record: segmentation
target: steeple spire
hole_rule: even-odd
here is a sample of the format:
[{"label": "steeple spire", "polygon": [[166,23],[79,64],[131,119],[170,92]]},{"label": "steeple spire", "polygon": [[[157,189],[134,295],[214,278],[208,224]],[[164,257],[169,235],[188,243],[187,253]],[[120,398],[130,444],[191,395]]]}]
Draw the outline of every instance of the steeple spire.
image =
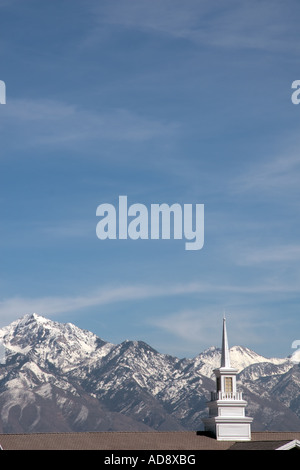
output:
[{"label": "steeple spire", "polygon": [[226,319],[224,315],[223,320],[223,326],[222,345],[221,365],[221,367],[231,368],[230,361],[230,355],[229,351],[227,334],[226,325]]}]

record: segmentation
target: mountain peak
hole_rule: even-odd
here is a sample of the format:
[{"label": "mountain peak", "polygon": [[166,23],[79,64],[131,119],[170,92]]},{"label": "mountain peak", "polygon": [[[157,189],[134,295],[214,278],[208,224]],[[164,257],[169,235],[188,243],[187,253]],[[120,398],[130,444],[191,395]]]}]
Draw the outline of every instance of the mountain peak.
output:
[{"label": "mountain peak", "polygon": [[47,362],[55,367],[64,367],[66,371],[71,369],[86,361],[99,359],[109,351],[112,345],[102,340],[90,331],[84,330],[70,323],[60,323],[46,318],[35,313],[25,315],[0,330],[0,336],[3,340],[4,345],[11,354],[17,354],[26,355],[30,360],[37,361],[43,368]]},{"label": "mountain peak", "polygon": [[[269,359],[262,356],[244,346],[237,345],[230,348],[230,355],[231,363],[232,367],[236,368],[239,372],[241,371],[250,365],[255,364],[264,363],[283,364],[287,359],[279,359],[275,358]],[[214,369],[220,367],[221,363],[221,349],[213,346],[207,349],[198,355],[195,359],[195,363],[198,371],[204,375],[210,377],[214,377]]]},{"label": "mountain peak", "polygon": [[49,320],[42,316],[37,314],[38,313],[30,313],[26,314],[18,321],[25,324],[33,321],[40,323],[44,323],[49,322]]}]

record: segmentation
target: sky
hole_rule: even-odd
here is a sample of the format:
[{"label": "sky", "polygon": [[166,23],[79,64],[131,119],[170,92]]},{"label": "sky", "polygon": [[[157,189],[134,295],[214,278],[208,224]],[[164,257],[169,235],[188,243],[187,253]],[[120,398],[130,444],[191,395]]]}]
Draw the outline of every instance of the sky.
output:
[{"label": "sky", "polygon": [[[145,341],[160,352],[182,357],[193,357],[209,347],[221,345],[222,317],[226,314],[229,345],[243,345],[267,357],[285,357],[292,354],[291,343],[300,338],[299,302],[300,298],[300,107],[292,102],[292,82],[300,79],[299,1],[270,0],[184,0],[0,0],[0,79],[6,84],[6,103],[0,105],[0,328],[30,312],[61,322],[70,322],[116,344],[128,339]],[[117,208],[120,194],[127,196],[129,206],[138,203],[150,208],[152,204],[204,204],[204,246],[198,250],[186,250],[183,239],[99,239],[96,234],[97,206],[108,203]]]}]

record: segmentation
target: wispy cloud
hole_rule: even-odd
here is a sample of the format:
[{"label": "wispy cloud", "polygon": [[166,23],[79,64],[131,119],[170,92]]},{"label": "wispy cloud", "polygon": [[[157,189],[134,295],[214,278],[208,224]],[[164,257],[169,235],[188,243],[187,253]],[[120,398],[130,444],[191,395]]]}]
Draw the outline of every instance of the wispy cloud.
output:
[{"label": "wispy cloud", "polygon": [[289,244],[285,245],[277,245],[252,248],[253,249],[247,248],[240,252],[239,256],[237,258],[239,264],[244,265],[266,265],[270,263],[288,263],[290,270],[295,263],[299,264],[300,256],[300,245],[296,244]]},{"label": "wispy cloud", "polygon": [[15,100],[11,99],[1,114],[0,128],[4,131],[11,125],[16,133],[22,135],[22,146],[25,142],[32,145],[59,144],[76,144],[89,141],[111,141],[144,142],[154,138],[173,135],[178,129],[178,124],[173,122],[165,122],[161,120],[152,119],[144,115],[140,115],[130,110],[119,108],[104,109],[100,112],[85,109],[76,105],[52,100],[45,100],[21,99]]},{"label": "wispy cloud", "polygon": [[[206,348],[212,346],[221,347],[221,329],[223,312],[214,307],[206,307],[202,309],[193,309],[183,310],[158,318],[154,318],[150,319],[149,324],[165,332],[166,334],[176,338],[179,343],[184,345],[186,351],[189,347],[191,351],[201,351]],[[247,347],[250,344],[261,344],[264,340],[264,335],[263,331],[266,327],[270,331],[279,326],[270,325],[268,322],[261,319],[261,313],[259,309],[250,311],[249,308],[235,308],[225,315],[229,326],[230,338],[230,346],[239,345]]]},{"label": "wispy cloud", "polygon": [[[128,28],[163,34],[179,38],[183,38],[198,43],[224,48],[270,50],[276,51],[285,50],[290,47],[294,49],[296,45],[293,40],[293,35],[297,34],[297,22],[292,29],[291,19],[284,4],[275,0],[270,9],[270,2],[257,0],[250,2],[231,0],[225,4],[221,2],[190,0],[184,3],[177,0],[133,0],[129,2],[118,0],[112,4],[108,3],[95,7],[97,21],[101,24],[119,25]],[[97,37],[97,29],[93,33],[95,41]]]},{"label": "wispy cloud", "polygon": [[288,149],[286,154],[275,157],[258,163],[256,162],[243,174],[238,177],[232,185],[233,189],[239,192],[257,191],[264,192],[276,191],[284,189],[299,188],[300,164],[300,158],[299,153],[295,153],[289,154]]},{"label": "wispy cloud", "polygon": [[93,228],[93,235],[95,232],[95,226],[91,227],[90,221],[82,220],[70,220],[68,221],[64,220],[56,223],[50,224],[39,224],[36,229],[36,233],[37,232],[43,235],[41,236],[46,236],[48,240],[66,239],[81,238],[90,237],[91,232]]},{"label": "wispy cloud", "polygon": [[[184,310],[176,313],[153,319],[149,323],[180,338],[187,342],[197,343],[202,344],[204,339],[210,343],[213,344],[215,337],[215,328],[211,329],[212,323],[212,315],[215,319],[217,315],[211,312],[209,315],[205,315],[203,311],[197,310]],[[221,312],[218,312],[218,316],[220,317]]]},{"label": "wispy cloud", "polygon": [[283,294],[298,293],[298,285],[289,283],[281,283],[273,281],[251,285],[225,285],[214,283],[187,283],[167,285],[130,285],[108,286],[80,295],[68,296],[24,297],[14,297],[3,299],[0,303],[0,321],[2,325],[28,313],[37,313],[41,315],[50,316],[61,314],[72,311],[74,312],[96,307],[115,304],[119,302],[134,302],[142,300],[163,297],[189,296],[193,294],[212,294],[216,296],[220,294],[250,295]]}]

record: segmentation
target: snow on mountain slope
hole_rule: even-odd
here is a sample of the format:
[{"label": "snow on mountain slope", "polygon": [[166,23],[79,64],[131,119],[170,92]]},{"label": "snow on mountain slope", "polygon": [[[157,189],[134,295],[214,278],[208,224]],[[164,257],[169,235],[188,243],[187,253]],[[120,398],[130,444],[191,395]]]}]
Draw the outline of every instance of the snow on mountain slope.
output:
[{"label": "snow on mountain slope", "polygon": [[[231,366],[240,372],[247,367],[254,364],[269,363],[277,365],[286,363],[288,359],[274,358],[266,358],[245,347],[239,346],[234,346],[230,348],[230,356]],[[221,357],[221,349],[213,346],[196,356],[195,361],[195,366],[200,373],[208,377],[214,377],[213,369],[220,367]],[[292,363],[289,365],[292,367]]]},{"label": "snow on mountain slope", "polygon": [[[220,348],[212,347],[192,359],[183,359],[160,353],[142,341],[126,341],[116,345],[104,341],[89,331],[83,330],[70,323],[62,324],[34,314],[27,315],[0,330],[0,339],[6,347],[6,361],[0,365],[0,432],[26,432],[54,430],[158,430],[201,429],[203,416],[207,413],[207,401],[215,387],[214,369],[220,367],[221,353]],[[268,359],[243,346],[233,346],[230,351],[232,367],[239,369],[238,385],[248,397],[249,408],[254,414],[260,430],[267,426],[272,428],[289,426],[300,427],[300,406],[294,396],[298,386],[298,366],[288,359]],[[289,404],[289,410],[284,404]]]},{"label": "snow on mountain slope", "polygon": [[51,364],[58,369],[64,369],[65,372],[76,367],[84,362],[95,361],[106,355],[114,345],[103,341],[91,332],[81,329],[70,323],[63,324],[49,320],[36,314],[26,315],[22,318],[12,323],[8,326],[0,329],[0,337],[6,349],[8,354],[16,353],[38,358],[39,365]]}]

